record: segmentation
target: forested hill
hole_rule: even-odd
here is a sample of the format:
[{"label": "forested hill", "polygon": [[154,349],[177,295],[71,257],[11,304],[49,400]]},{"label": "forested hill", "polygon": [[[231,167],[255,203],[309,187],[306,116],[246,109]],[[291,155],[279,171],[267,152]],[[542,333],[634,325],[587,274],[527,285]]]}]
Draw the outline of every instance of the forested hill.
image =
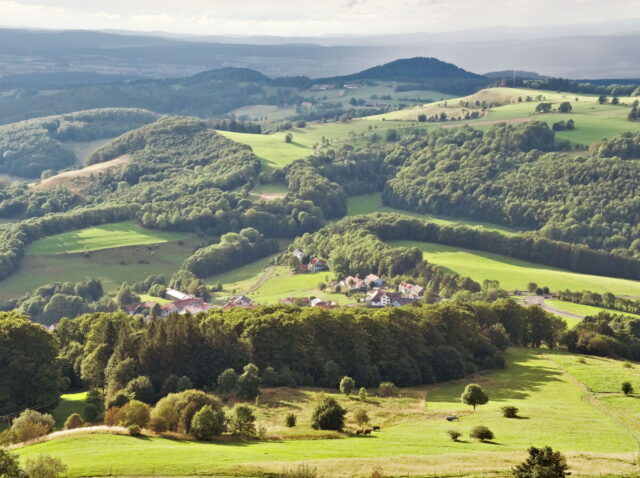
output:
[{"label": "forested hill", "polygon": [[342,77],[346,80],[373,79],[391,81],[402,81],[409,82],[448,78],[451,79],[483,79],[483,76],[465,70],[453,64],[445,62],[435,58],[419,57],[413,58],[401,59],[368,69],[355,74]]}]

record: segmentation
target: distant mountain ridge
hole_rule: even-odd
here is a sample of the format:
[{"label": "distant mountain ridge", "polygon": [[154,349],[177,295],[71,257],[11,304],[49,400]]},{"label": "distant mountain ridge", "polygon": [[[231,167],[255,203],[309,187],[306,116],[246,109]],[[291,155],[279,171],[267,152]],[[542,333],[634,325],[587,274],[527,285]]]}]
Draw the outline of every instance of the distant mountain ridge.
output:
[{"label": "distant mountain ridge", "polygon": [[361,71],[354,74],[344,76],[315,80],[318,82],[335,79],[350,80],[360,80],[364,79],[388,81],[415,82],[437,79],[485,79],[482,75],[476,74],[463,69],[451,63],[448,63],[432,57],[413,57],[415,58],[400,59]]},{"label": "distant mountain ridge", "polygon": [[514,76],[514,72],[517,78],[526,79],[545,79],[550,77],[535,72],[520,70],[504,70],[500,71],[497,71],[485,73],[483,76],[494,79],[510,78]]}]

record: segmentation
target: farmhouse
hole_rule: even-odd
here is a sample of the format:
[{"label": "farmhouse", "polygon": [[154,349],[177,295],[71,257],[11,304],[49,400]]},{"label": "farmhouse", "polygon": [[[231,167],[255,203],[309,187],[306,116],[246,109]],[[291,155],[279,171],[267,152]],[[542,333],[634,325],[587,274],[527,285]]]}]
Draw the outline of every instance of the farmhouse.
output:
[{"label": "farmhouse", "polygon": [[390,306],[397,307],[410,304],[414,302],[414,299],[402,297],[402,295],[398,292],[389,292],[382,289],[374,289],[367,295],[366,302],[367,307],[385,307]]},{"label": "farmhouse", "polygon": [[[165,317],[173,313],[182,314],[190,313],[195,314],[201,312],[205,312],[213,307],[201,298],[197,297],[172,289],[168,289],[166,296],[168,298],[183,297],[161,305],[161,316]],[[149,311],[158,303],[154,301],[146,301],[123,306],[122,309],[130,315],[145,311]]]},{"label": "farmhouse", "polygon": [[282,304],[289,305],[295,305],[301,307],[306,307],[310,306],[311,300],[311,298],[307,297],[287,297],[280,300],[281,305]]},{"label": "farmhouse", "polygon": [[340,284],[344,290],[353,291],[365,291],[368,289],[368,285],[366,281],[354,276],[349,276],[340,282]]},{"label": "farmhouse", "polygon": [[374,274],[368,274],[365,278],[365,280],[368,286],[371,283],[373,283],[374,287],[381,287],[384,285],[385,281],[378,276]]},{"label": "farmhouse", "polygon": [[228,298],[227,302],[221,307],[224,309],[228,309],[237,307],[248,308],[255,308],[256,306],[251,299],[243,295],[236,295]]},{"label": "farmhouse", "polygon": [[418,285],[407,283],[401,283],[398,287],[398,291],[405,297],[416,299],[420,299],[424,294],[424,288]]},{"label": "farmhouse", "polygon": [[166,299],[171,300],[183,300],[191,298],[192,296],[188,294],[174,289],[168,288],[167,287],[165,295]]},{"label": "farmhouse", "polygon": [[313,258],[309,263],[308,268],[309,271],[313,272],[317,272],[321,271],[328,270],[327,262],[322,259],[317,258]]}]

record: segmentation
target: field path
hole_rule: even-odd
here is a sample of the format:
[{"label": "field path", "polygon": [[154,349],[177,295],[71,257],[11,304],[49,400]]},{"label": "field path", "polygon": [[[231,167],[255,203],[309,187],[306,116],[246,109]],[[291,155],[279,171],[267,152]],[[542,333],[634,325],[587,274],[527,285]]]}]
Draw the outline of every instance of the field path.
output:
[{"label": "field path", "polygon": [[246,291],[246,293],[250,293],[253,292],[259,288],[262,284],[268,280],[273,272],[274,268],[272,267],[268,267],[260,277],[257,282]]},{"label": "field path", "polygon": [[519,124],[526,123],[531,121],[530,116],[525,118],[516,118],[497,120],[489,120],[481,121],[473,122],[475,121],[461,122],[457,122],[453,124],[443,124],[439,127],[444,128],[453,128],[461,126],[463,124],[467,124],[472,127],[477,126],[484,126],[502,124],[504,123],[509,124]]},{"label": "field path", "polygon": [[540,307],[546,311],[554,314],[571,318],[582,319],[585,317],[583,316],[563,311],[552,306],[546,303],[544,296],[526,296],[525,299],[527,305],[535,305]]}]

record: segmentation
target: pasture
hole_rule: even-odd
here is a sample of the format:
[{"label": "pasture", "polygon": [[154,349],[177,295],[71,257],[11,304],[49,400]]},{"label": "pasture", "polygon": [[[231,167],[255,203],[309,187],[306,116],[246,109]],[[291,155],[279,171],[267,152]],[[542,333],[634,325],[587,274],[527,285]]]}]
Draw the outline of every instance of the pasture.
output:
[{"label": "pasture", "polygon": [[45,237],[34,242],[28,246],[26,251],[27,255],[41,255],[64,254],[87,251],[91,251],[137,245],[155,244],[183,240],[192,234],[186,233],[178,233],[147,229],[142,227],[131,221],[126,221],[101,225]]},{"label": "pasture", "polygon": [[[640,131],[640,124],[627,121],[631,103],[638,98],[620,97],[620,105],[598,104],[596,95],[588,95],[519,88],[489,88],[466,97],[450,99],[445,102],[437,102],[379,115],[368,117],[369,120],[416,121],[419,114],[430,116],[444,112],[449,117],[461,116],[466,111],[480,111],[472,106],[464,108],[459,105],[462,100],[473,103],[477,101],[496,102],[501,106],[494,106],[478,119],[454,122],[432,123],[427,124],[438,127],[451,127],[468,124],[479,129],[487,129],[497,122],[519,122],[532,120],[545,121],[550,126],[555,122],[573,119],[576,124],[575,130],[555,132],[558,138],[568,140],[575,144],[589,145],[606,138],[610,138],[627,131]],[[541,102],[551,102],[556,108],[557,104],[565,101],[570,102],[573,110],[569,113],[558,113],[538,114],[534,113],[535,107]],[[518,98],[523,98],[524,102],[518,102]],[[531,101],[526,101],[527,96],[531,97]],[[542,99],[536,99],[539,95]]]},{"label": "pasture", "polygon": [[541,287],[546,286],[555,291],[568,289],[576,291],[583,290],[589,290],[600,293],[609,292],[620,295],[640,296],[640,282],[636,281],[577,273],[543,265],[537,264],[501,255],[438,244],[413,241],[390,241],[393,246],[416,247],[422,251],[425,258],[428,262],[442,266],[463,276],[467,276],[481,283],[486,279],[500,281],[500,286],[508,290],[526,290],[528,282],[535,282]]},{"label": "pasture", "polygon": [[64,423],[71,414],[76,413],[83,415],[85,406],[85,402],[87,394],[86,392],[78,392],[80,393],[65,394],[61,396],[59,404],[52,414],[55,420],[55,429],[59,430],[63,429]]},{"label": "pasture", "polygon": [[508,235],[517,232],[516,229],[505,226],[471,220],[453,218],[449,218],[441,216],[435,216],[397,209],[382,204],[381,192],[371,194],[348,197],[347,210],[347,215],[351,216],[378,212],[383,213],[392,213],[429,220],[431,222],[441,225],[453,226],[462,225],[490,231],[499,232]]},{"label": "pasture", "polygon": [[[599,392],[590,392],[589,378],[573,368],[578,356],[543,350],[510,349],[507,354],[506,370],[485,372],[466,379],[436,385],[401,390],[401,397],[386,399],[375,397],[373,389],[365,404],[353,397],[338,396],[335,391],[324,390],[336,398],[351,412],[358,408],[366,409],[373,424],[382,425],[382,430],[369,437],[348,437],[328,440],[286,439],[286,433],[310,437],[315,433],[309,427],[309,417],[319,389],[265,389],[256,416],[271,438],[260,442],[223,441],[215,443],[172,440],[154,436],[139,438],[111,435],[75,435],[15,450],[23,458],[45,453],[61,458],[69,467],[69,476],[144,475],[179,476],[190,475],[255,477],[277,472],[301,462],[307,463],[332,476],[368,477],[374,467],[379,466],[387,476],[435,475],[468,476],[503,474],[523,459],[525,450],[532,445],[550,445],[567,455],[573,476],[625,475],[637,472],[636,464],[638,420],[622,422],[620,416],[638,411],[638,399],[615,392],[620,378],[639,379],[635,369],[625,369],[619,361],[607,360],[593,364],[599,370],[603,389],[613,391],[602,397]],[[462,390],[470,381],[481,384],[489,396],[490,402],[474,411],[458,401]],[[483,443],[468,438],[469,431],[476,425],[486,425],[497,435],[493,442]],[[281,435],[284,416],[292,411],[299,416],[299,425]],[[519,408],[520,419],[505,419],[499,410],[505,404]],[[450,429],[458,430],[464,434],[460,442],[452,442],[445,432]],[[443,417],[452,414],[459,415],[460,422],[448,423]],[[347,433],[355,428],[347,413]],[[586,367],[592,367],[592,359],[588,358]]]},{"label": "pasture", "polygon": [[[398,129],[416,126],[409,122],[393,122],[387,123],[376,121],[354,120],[343,123],[313,123],[304,128],[294,128],[287,132],[281,132],[265,135],[219,131],[218,133],[234,141],[250,146],[255,154],[260,158],[263,166],[267,171],[283,167],[296,160],[312,155],[314,151],[314,145],[321,145],[323,137],[329,141],[330,145],[334,147],[344,141],[351,139],[356,139],[375,132],[382,135],[387,129]],[[285,143],[285,136],[289,132],[294,136],[291,143]]]},{"label": "pasture", "polygon": [[580,304],[554,299],[545,300],[546,303],[555,308],[562,311],[582,316],[584,317],[596,315],[601,312],[605,312],[613,314],[620,314],[631,317],[640,318],[640,315],[609,309],[598,307]]},{"label": "pasture", "polygon": [[192,254],[194,248],[201,241],[196,238],[190,238],[180,242],[171,242],[142,246],[131,246],[97,250],[86,256],[82,253],[38,255],[30,254],[24,257],[18,270],[0,283],[0,300],[5,300],[23,295],[42,285],[53,282],[68,281],[79,281],[94,278],[101,280],[106,292],[114,293],[124,281],[130,283],[142,280],[152,274],[163,275],[168,278],[179,269],[183,261]]}]

